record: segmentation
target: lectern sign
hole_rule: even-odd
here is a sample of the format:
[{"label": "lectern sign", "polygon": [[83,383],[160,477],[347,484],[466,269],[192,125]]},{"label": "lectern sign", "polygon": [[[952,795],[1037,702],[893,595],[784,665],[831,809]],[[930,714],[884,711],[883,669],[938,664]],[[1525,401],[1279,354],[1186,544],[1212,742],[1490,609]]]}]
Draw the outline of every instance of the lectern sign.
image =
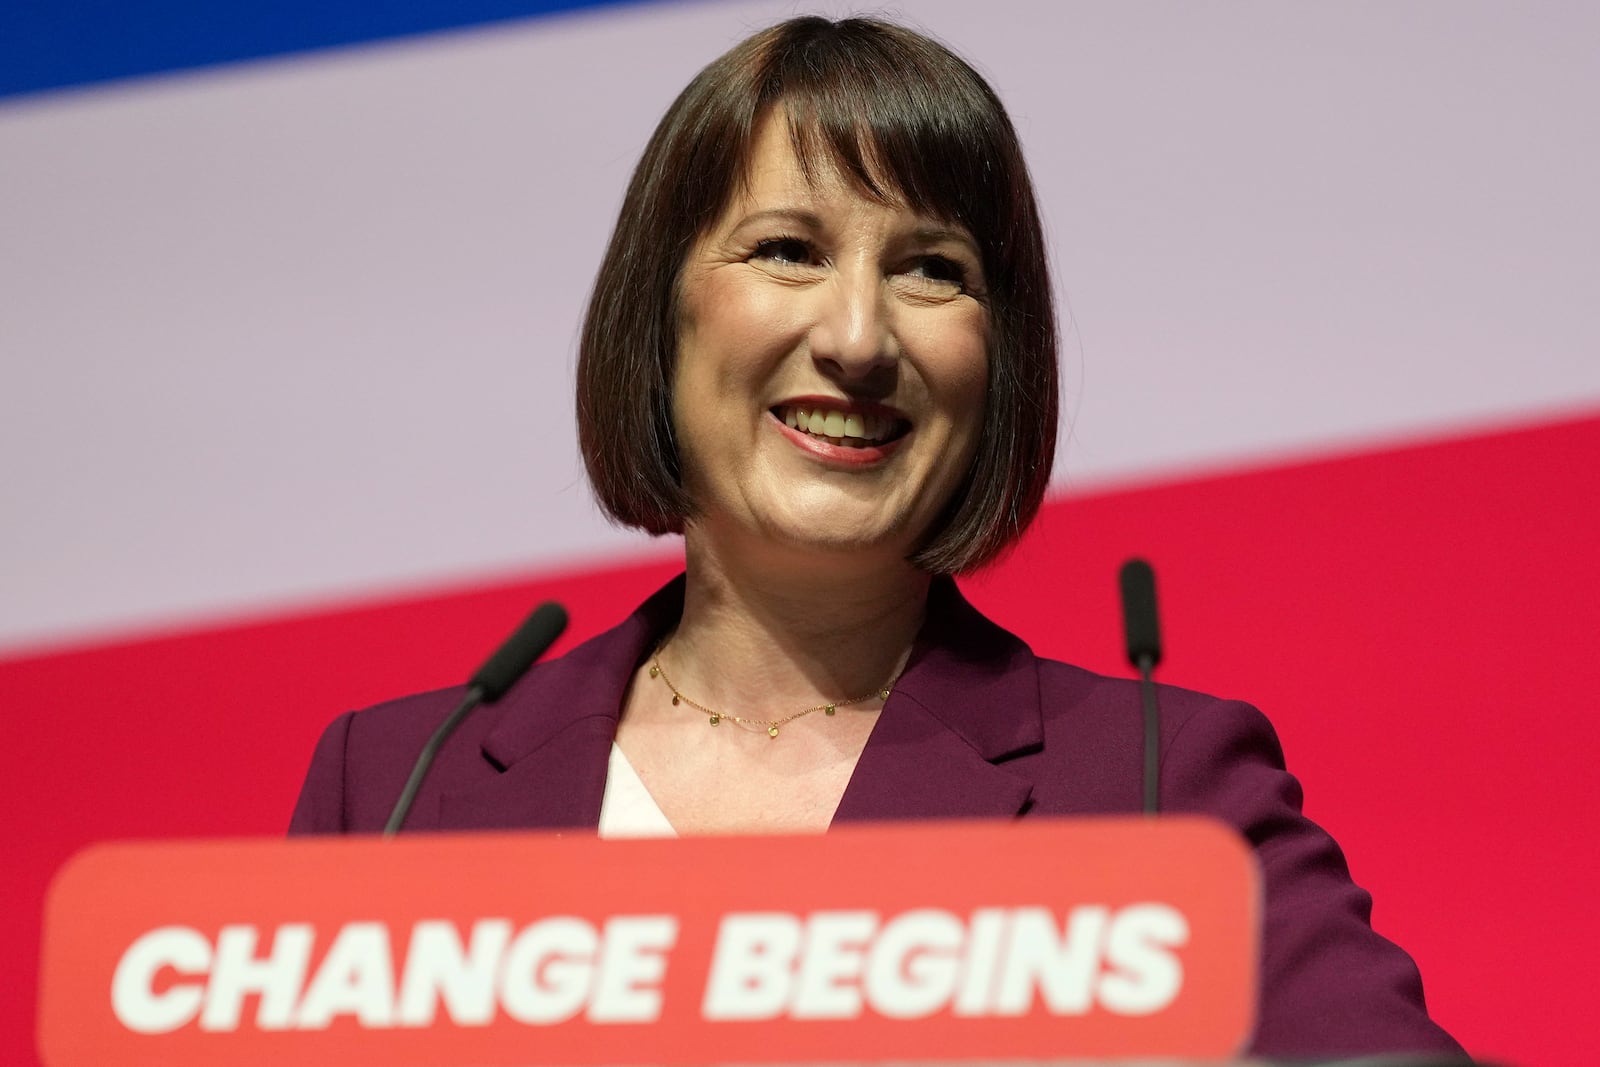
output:
[{"label": "lectern sign", "polygon": [[39,1044],[49,1067],[117,1065],[570,1065],[1030,1058],[1231,1058],[1248,1038],[1254,1015],[1260,896],[1253,857],[1234,833],[1210,821],[1182,819],[892,825],[841,829],[819,837],[731,837],[603,842],[586,835],[512,834],[100,846],[77,857],[56,880],[46,916]]}]

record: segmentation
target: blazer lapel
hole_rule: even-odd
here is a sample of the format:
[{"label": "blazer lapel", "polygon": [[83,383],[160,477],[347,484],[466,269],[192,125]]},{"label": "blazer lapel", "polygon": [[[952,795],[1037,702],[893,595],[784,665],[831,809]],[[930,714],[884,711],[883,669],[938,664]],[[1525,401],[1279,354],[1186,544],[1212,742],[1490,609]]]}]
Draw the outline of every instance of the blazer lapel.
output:
[{"label": "blazer lapel", "polygon": [[482,740],[482,757],[499,772],[481,784],[441,796],[438,805],[438,825],[467,829],[556,828],[592,828],[598,825],[607,772],[609,751],[616,734],[622,701],[635,668],[682,613],[683,581],[681,576],[653,596],[620,625],[530,673],[506,698],[507,710]]},{"label": "blazer lapel", "polygon": [[863,752],[835,816],[835,822],[913,818],[1014,817],[1028,807],[1032,780],[1005,761],[1042,747],[1043,731],[1035,657],[1024,642],[988,621],[968,603],[950,579],[938,579],[930,591],[928,620]]},{"label": "blazer lapel", "polygon": [[441,795],[438,802],[438,824],[456,829],[553,829],[597,826],[605,786],[608,752],[616,731],[616,714],[609,716],[588,716],[570,724],[556,736],[512,762],[492,778],[472,788]]}]

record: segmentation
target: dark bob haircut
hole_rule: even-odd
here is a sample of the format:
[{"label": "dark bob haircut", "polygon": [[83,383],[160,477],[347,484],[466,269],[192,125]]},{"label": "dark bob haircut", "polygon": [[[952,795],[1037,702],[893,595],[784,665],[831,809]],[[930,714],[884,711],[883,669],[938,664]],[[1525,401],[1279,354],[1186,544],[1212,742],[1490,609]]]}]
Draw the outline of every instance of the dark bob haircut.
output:
[{"label": "dark bob haircut", "polygon": [[1037,512],[1050,477],[1057,423],[1056,323],[1038,210],[1015,131],[995,93],[971,67],[938,43],[905,28],[874,20],[803,17],[782,23],[745,40],[702,71],[675,101],[657,127],[631,180],[588,307],[578,363],[577,415],[582,453],[599,501],[612,520],[657,534],[680,532],[695,510],[683,487],[673,425],[672,389],[678,346],[678,275],[693,245],[716,222],[746,178],[753,140],[762,119],[776,108],[786,113],[796,153],[807,173],[831,164],[866,196],[964,227],[979,246],[990,307],[986,423],[967,478],[911,559],[933,574],[970,571],[994,559],[1014,542]]}]

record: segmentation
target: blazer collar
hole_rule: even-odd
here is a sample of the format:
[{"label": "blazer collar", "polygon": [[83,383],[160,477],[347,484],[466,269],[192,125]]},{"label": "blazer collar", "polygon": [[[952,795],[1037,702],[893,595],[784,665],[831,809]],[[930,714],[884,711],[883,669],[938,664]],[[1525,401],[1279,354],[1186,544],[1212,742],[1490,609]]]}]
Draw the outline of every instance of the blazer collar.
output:
[{"label": "blazer collar", "polygon": [[618,626],[582,644],[561,657],[535,667],[502,699],[500,720],[483,736],[482,756],[498,773],[482,784],[440,798],[440,825],[469,829],[597,827],[612,746],[626,689],[637,667],[681,616],[684,580],[681,575],[650,598]]},{"label": "blazer collar", "polygon": [[989,621],[963,597],[953,580],[940,577],[931,587],[927,621],[869,740],[835,816],[835,822],[908,818],[1011,817],[1026,809],[1033,785],[1025,775],[1004,763],[1043,746],[1043,730],[1036,659],[1023,641]]},{"label": "blazer collar", "polygon": [[[969,604],[949,578],[932,583],[927,620],[862,755],[835,816],[835,821],[1014,815],[1026,807],[1032,786],[1026,778],[997,764],[1040,747],[1043,735],[1036,662],[1025,643],[987,620]],[[440,797],[440,825],[465,828],[538,828],[597,826],[611,747],[626,689],[633,672],[681,617],[685,579],[680,575],[650,598],[622,624],[529,673],[502,702],[502,715],[482,740],[482,755],[499,773],[482,785]]]}]

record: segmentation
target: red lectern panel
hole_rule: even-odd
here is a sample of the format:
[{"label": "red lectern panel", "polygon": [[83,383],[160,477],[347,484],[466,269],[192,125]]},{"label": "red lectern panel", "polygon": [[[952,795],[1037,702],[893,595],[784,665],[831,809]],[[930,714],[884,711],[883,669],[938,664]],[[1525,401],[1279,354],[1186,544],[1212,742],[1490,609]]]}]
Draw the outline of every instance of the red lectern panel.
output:
[{"label": "red lectern panel", "polygon": [[815,837],[738,837],[605,841],[586,835],[507,834],[99,846],[75,857],[57,878],[47,906],[40,1011],[40,1048],[49,1067],[120,1065],[519,1065],[680,1064],[1025,1058],[1232,1058],[1247,1040],[1253,1023],[1259,920],[1259,880],[1250,850],[1229,829],[1201,819],[1178,818],[885,825],[842,829]]}]

